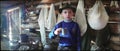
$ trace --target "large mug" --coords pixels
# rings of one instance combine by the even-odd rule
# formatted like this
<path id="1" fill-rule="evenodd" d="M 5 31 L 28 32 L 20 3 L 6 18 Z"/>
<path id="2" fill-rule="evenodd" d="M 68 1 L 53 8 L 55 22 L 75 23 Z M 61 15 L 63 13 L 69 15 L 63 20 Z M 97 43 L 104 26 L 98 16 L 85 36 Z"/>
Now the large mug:
<path id="1" fill-rule="evenodd" d="M 67 28 L 62 28 L 62 35 L 65 35 L 67 32 Z"/>

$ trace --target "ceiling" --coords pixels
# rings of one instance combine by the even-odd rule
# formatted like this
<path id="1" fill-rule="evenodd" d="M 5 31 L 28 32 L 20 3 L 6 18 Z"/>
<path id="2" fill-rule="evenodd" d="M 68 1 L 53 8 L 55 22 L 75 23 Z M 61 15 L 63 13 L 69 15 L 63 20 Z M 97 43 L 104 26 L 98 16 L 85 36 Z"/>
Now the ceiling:
<path id="1" fill-rule="evenodd" d="M 36 5 L 40 4 L 53 3 L 63 1 L 69 1 L 67 0 L 23 0 L 25 1 L 17 0 L 0 0 L 0 6 L 1 10 L 5 10 L 10 8 L 11 7 L 18 5 L 25 4 L 27 6 Z"/>
<path id="2" fill-rule="evenodd" d="M 30 5 L 32 3 L 38 4 L 39 2 L 39 4 L 42 3 L 53 3 L 63 1 L 71 1 L 69 0 L 23 0 L 25 1 L 17 0 L 0 0 L 0 6 L 1 8 L 5 8 L 10 7 L 15 5 L 22 4 Z M 72 1 L 74 0 L 70 0 Z"/>
<path id="3" fill-rule="evenodd" d="M 73 1 L 73 0 L 24 0 L 24 1 L 21 1 L 21 0 L 14 0 L 14 1 L 13 0 L 0 0 L 0 7 L 2 11 L 2 9 L 6 9 L 12 7 L 12 6 L 20 5 L 20 4 L 25 4 L 25 5 L 28 5 L 28 6 L 31 5 L 31 2 L 33 5 L 36 5 L 41 3 L 54 3 L 54 2 L 60 2 L 60 1 Z M 93 0 L 91 1 L 91 0 L 85 0 L 85 4 L 86 6 L 89 6 L 89 7 L 92 6 L 95 3 L 96 0 Z M 105 0 L 106 1 L 102 0 L 103 1 L 103 3 L 106 3 L 107 4 L 107 3 L 110 3 L 110 0 L 108 1 L 108 0 Z M 77 1 L 79 1 L 77 0 Z M 74 0 L 75 1 L 75 0 Z M 119 3 L 120 3 L 120 2 Z"/>

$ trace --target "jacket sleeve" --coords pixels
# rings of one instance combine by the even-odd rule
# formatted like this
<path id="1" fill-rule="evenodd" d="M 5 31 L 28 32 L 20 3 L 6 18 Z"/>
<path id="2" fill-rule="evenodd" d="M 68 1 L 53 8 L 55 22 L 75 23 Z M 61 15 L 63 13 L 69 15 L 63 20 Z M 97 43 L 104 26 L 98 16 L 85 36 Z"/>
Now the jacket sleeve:
<path id="1" fill-rule="evenodd" d="M 49 34 L 49 39 L 54 39 L 57 35 L 54 34 L 54 32 L 56 29 L 61 27 L 61 23 L 63 23 L 61 22 L 57 24 L 56 24 L 52 30 Z"/>
<path id="2" fill-rule="evenodd" d="M 49 37 L 50 39 L 54 39 L 57 35 L 54 34 L 55 29 L 56 30 L 55 26 L 52 31 L 49 33 Z"/>
<path id="3" fill-rule="evenodd" d="M 80 49 L 81 47 L 81 34 L 80 36 L 81 33 L 79 28 L 78 30 L 79 26 L 77 24 L 77 36 L 78 34 L 77 39 L 77 47 L 78 51 L 82 50 Z"/>
<path id="4" fill-rule="evenodd" d="M 54 32 L 57 28 L 61 27 L 61 23 L 58 23 L 58 25 L 57 23 L 49 34 L 49 39 L 54 39 L 57 35 L 54 34 Z"/>

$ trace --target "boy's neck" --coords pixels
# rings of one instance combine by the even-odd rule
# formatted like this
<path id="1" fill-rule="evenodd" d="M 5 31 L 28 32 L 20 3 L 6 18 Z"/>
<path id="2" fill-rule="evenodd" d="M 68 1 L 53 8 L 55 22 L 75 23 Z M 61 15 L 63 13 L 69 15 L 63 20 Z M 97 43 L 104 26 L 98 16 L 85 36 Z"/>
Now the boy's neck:
<path id="1" fill-rule="evenodd" d="M 72 22 L 72 20 L 64 20 L 64 22 Z"/>

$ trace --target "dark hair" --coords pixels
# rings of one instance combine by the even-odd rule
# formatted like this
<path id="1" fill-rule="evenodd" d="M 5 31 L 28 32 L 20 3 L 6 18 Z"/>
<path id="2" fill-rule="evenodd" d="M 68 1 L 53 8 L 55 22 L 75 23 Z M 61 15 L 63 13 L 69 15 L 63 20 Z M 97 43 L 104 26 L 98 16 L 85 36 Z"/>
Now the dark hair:
<path id="1" fill-rule="evenodd" d="M 75 7 L 69 4 L 64 5 L 62 8 L 59 9 L 59 13 L 63 12 L 62 11 L 62 10 L 67 9 L 71 9 L 75 14 L 76 10 Z"/>

